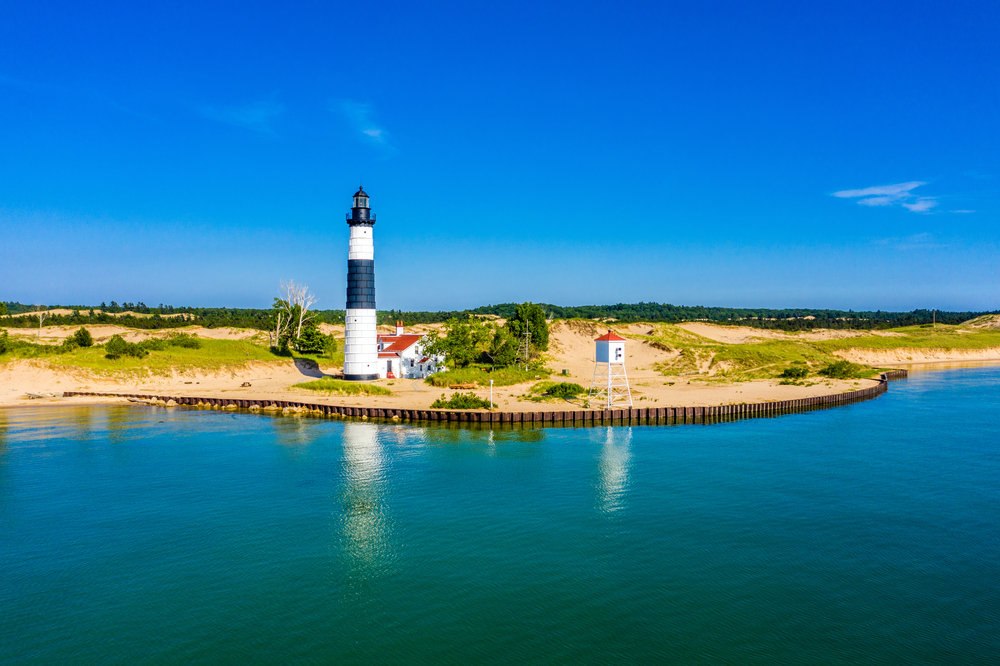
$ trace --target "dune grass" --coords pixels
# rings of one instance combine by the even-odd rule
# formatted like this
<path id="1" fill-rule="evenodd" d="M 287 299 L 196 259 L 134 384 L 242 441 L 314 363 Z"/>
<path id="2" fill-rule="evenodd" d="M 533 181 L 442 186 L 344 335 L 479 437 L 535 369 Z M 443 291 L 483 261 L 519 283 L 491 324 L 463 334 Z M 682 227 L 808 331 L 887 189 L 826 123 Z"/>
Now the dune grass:
<path id="1" fill-rule="evenodd" d="M 392 390 L 376 385 L 346 381 L 328 377 L 324 377 L 320 379 L 293 385 L 293 388 L 297 388 L 324 393 L 328 395 L 346 395 L 350 396 L 361 395 L 392 395 Z"/>
<path id="2" fill-rule="evenodd" d="M 886 332 L 899 335 L 868 335 L 851 338 L 817 341 L 813 343 L 818 349 L 826 351 L 844 350 L 852 348 L 879 349 L 889 350 L 903 348 L 938 349 L 980 349 L 1000 347 L 1000 329 L 974 329 L 958 326 L 939 324 L 935 327 L 925 326 L 916 326 L 892 329 Z"/>
<path id="3" fill-rule="evenodd" d="M 425 381 L 429 384 L 436 387 L 446 387 L 456 384 L 468 384 L 475 383 L 481 386 L 488 386 L 491 378 L 496 386 L 508 386 L 548 377 L 550 373 L 547 369 L 535 370 L 525 370 L 515 367 L 499 368 L 491 372 L 478 367 L 471 367 L 432 374 Z"/>
<path id="4" fill-rule="evenodd" d="M 759 342 L 730 344 L 716 342 L 703 338 L 700 344 L 684 344 L 673 348 L 680 354 L 655 366 L 664 376 L 695 375 L 698 380 L 724 381 L 740 381 L 779 377 L 786 369 L 795 365 L 804 366 L 813 374 L 826 367 L 841 360 L 835 353 L 852 349 L 890 350 L 911 348 L 918 349 L 984 349 L 1000 347 L 1000 329 L 972 329 L 955 326 L 939 325 L 935 328 L 918 326 L 879 331 L 882 335 L 873 334 L 829 340 L 810 340 L 790 338 L 763 339 Z M 651 338 L 675 346 L 682 339 L 676 336 L 660 337 Z M 874 377 L 880 370 L 867 369 L 854 372 L 855 377 Z M 665 328 L 659 327 L 658 334 Z"/>
<path id="5" fill-rule="evenodd" d="M 203 371 L 209 372 L 245 366 L 249 362 L 286 362 L 295 358 L 307 358 L 325 365 L 337 365 L 338 361 L 342 363 L 343 352 L 336 353 L 333 359 L 320 355 L 302 355 L 296 354 L 291 357 L 275 355 L 268 347 L 248 341 L 198 338 L 199 348 L 169 345 L 151 349 L 147 355 L 142 357 L 122 356 L 116 359 L 107 359 L 105 346 L 101 345 L 64 351 L 57 345 L 20 344 L 0 357 L 0 362 L 18 359 L 37 359 L 55 368 L 78 368 L 98 375 L 120 377 L 138 377 L 154 375 L 166 376 L 174 372 Z"/>

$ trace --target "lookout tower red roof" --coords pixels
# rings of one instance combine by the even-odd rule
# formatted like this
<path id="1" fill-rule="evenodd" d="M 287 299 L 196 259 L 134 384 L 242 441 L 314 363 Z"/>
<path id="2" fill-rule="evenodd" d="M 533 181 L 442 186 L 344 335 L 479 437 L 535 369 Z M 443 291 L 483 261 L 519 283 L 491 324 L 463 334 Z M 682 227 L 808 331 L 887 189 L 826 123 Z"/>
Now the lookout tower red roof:
<path id="1" fill-rule="evenodd" d="M 599 342 L 603 341 L 607 342 L 614 341 L 625 341 L 625 338 L 622 337 L 609 330 L 605 335 L 595 339 L 595 341 Z"/>

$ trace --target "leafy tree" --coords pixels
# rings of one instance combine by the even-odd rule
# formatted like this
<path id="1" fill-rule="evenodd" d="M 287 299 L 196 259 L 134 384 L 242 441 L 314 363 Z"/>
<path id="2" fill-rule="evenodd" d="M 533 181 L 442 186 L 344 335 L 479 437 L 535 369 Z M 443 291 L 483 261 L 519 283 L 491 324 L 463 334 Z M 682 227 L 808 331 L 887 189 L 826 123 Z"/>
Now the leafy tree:
<path id="1" fill-rule="evenodd" d="M 6 353 L 10 347 L 9 341 L 8 334 L 6 330 L 0 330 L 0 354 Z"/>
<path id="2" fill-rule="evenodd" d="M 0 302 L 0 316 L 5 316 L 7 313 L 7 307 L 5 303 Z"/>
<path id="3" fill-rule="evenodd" d="M 336 339 L 334 335 L 326 336 L 326 341 L 325 352 L 326 356 L 332 359 L 334 355 L 338 350 L 338 344 Z"/>
<path id="4" fill-rule="evenodd" d="M 93 345 L 93 339 L 91 333 L 84 327 L 79 328 L 73 336 L 73 338 L 79 347 L 89 347 Z"/>
<path id="5" fill-rule="evenodd" d="M 532 349 L 545 352 L 548 348 L 549 333 L 544 309 L 539 305 L 528 302 L 517 306 L 513 316 L 508 319 L 507 327 L 516 339 L 521 340 L 524 336 L 526 331 L 530 331 Z"/>
<path id="6" fill-rule="evenodd" d="M 128 343 L 119 335 L 114 335 L 105 345 L 106 356 L 113 359 L 116 359 L 127 354 L 128 349 L 127 348 Z"/>
<path id="7" fill-rule="evenodd" d="M 479 360 L 493 339 L 495 326 L 490 322 L 485 322 L 477 317 L 469 316 L 461 319 L 453 318 L 445 322 L 446 337 L 442 338 L 435 331 L 428 335 L 423 348 L 427 356 L 444 355 L 448 366 L 454 368 L 464 368 Z"/>
<path id="8" fill-rule="evenodd" d="M 297 348 L 300 353 L 315 354 L 323 353 L 327 345 L 327 336 L 323 335 L 316 326 L 309 326 L 302 331 L 302 335 L 297 338 L 296 343 Z"/>
<path id="9" fill-rule="evenodd" d="M 496 326 L 493 335 L 485 354 L 490 360 L 494 368 L 499 367 L 507 367 L 514 364 L 516 360 L 518 351 L 518 341 L 514 336 L 507 328 Z"/>

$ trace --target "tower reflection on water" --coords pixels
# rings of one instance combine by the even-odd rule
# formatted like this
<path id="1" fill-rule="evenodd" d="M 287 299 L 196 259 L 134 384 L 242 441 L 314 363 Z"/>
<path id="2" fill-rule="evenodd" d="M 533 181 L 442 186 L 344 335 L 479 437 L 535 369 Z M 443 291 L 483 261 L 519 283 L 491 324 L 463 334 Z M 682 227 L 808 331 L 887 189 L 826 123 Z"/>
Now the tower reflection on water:
<path id="1" fill-rule="evenodd" d="M 632 431 L 631 427 L 608 427 L 603 435 L 603 444 L 599 461 L 599 477 L 597 489 L 597 507 L 602 513 L 611 514 L 626 508 L 627 495 L 632 454 L 631 449 Z"/>
<path id="2" fill-rule="evenodd" d="M 365 423 L 344 423 L 341 482 L 341 554 L 347 561 L 352 577 L 363 579 L 375 577 L 387 570 L 392 562 L 391 525 L 388 509 L 387 450 L 380 438 L 380 429 L 377 425 Z"/>

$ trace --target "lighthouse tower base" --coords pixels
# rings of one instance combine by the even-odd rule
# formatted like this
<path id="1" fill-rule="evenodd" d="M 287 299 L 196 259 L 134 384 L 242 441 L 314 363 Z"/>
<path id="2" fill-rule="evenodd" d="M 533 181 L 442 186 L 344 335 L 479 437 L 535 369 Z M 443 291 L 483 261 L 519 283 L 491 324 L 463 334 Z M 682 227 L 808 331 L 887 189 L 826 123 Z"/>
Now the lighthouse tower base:
<path id="1" fill-rule="evenodd" d="M 611 409 L 617 406 L 633 406 L 626 370 L 623 363 L 606 363 L 596 362 L 595 371 L 588 397 L 588 402 L 595 402 L 606 409 Z"/>
<path id="2" fill-rule="evenodd" d="M 379 379 L 376 319 L 376 311 L 371 309 L 347 309 L 346 316 L 344 358 L 344 379 L 348 381 L 370 381 Z"/>

